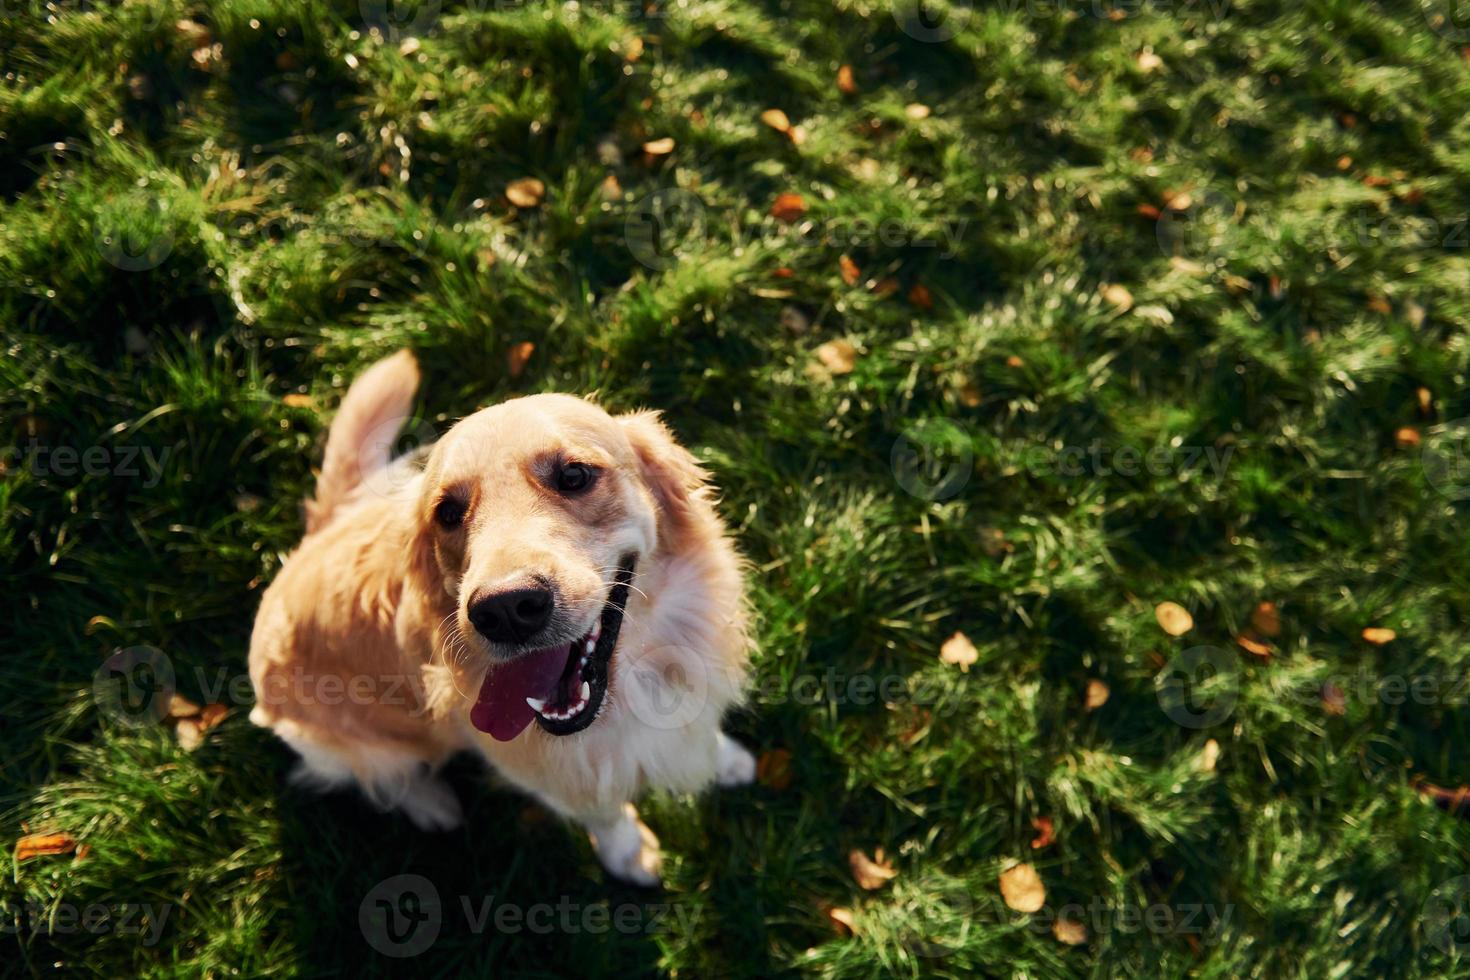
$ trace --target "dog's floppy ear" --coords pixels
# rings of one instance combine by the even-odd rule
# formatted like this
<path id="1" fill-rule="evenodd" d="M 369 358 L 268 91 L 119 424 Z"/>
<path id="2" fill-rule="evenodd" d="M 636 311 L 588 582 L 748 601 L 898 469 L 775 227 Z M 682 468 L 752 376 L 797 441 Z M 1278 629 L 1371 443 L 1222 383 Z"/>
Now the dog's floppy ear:
<path id="1" fill-rule="evenodd" d="M 661 536 L 675 538 L 690 526 L 696 515 L 695 502 L 707 486 L 708 475 L 691 453 L 677 442 L 656 411 L 646 410 L 620 416 L 618 420 L 634 450 L 642 478 L 654 497 L 659 509 Z"/>

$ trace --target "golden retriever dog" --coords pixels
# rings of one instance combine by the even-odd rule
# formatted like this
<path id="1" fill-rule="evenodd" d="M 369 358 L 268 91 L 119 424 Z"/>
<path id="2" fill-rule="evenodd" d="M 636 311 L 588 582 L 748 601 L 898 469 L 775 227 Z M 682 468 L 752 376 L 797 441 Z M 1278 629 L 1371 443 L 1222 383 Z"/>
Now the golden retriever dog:
<path id="1" fill-rule="evenodd" d="M 551 393 L 515 399 L 465 417 L 429 448 L 392 460 L 389 451 L 409 413 L 420 376 L 414 358 L 405 350 L 374 365 L 353 384 L 332 424 L 314 499 L 306 503 L 306 535 L 262 598 L 248 660 L 256 698 L 251 720 L 271 729 L 302 757 L 294 777 L 323 788 L 356 784 L 379 806 L 400 808 L 423 829 L 448 829 L 462 820 L 458 800 L 435 772 L 456 751 L 474 749 L 507 781 L 586 829 L 601 863 L 616 877 L 647 886 L 660 881 L 659 844 L 631 803 L 649 787 L 685 792 L 752 781 L 753 756 L 721 731 L 721 718 L 743 695 L 748 650 L 742 565 L 713 506 L 707 475 L 651 411 L 614 416 L 581 398 Z"/>

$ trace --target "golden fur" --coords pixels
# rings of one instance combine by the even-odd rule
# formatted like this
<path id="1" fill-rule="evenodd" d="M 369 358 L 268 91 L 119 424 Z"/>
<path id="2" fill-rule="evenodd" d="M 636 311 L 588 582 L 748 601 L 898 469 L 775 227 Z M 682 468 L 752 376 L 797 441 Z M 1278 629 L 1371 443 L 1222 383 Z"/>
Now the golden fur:
<path id="1" fill-rule="evenodd" d="M 746 672 L 746 614 L 741 563 L 712 504 L 706 475 L 652 412 L 614 417 L 585 400 L 558 394 L 520 398 L 465 417 L 422 457 L 389 461 L 387 449 L 409 412 L 419 373 L 410 354 L 402 352 L 373 366 L 351 388 L 332 426 L 315 498 L 307 504 L 307 534 L 264 595 L 251 642 L 250 671 L 258 700 L 251 719 L 274 730 L 303 757 L 299 777 L 327 786 L 356 782 L 380 805 L 402 807 L 420 826 L 444 828 L 459 822 L 458 802 L 432 772 L 454 752 L 473 748 L 507 780 L 588 829 L 603 863 L 615 874 L 644 884 L 658 881 L 658 845 L 629 804 L 649 786 L 693 792 L 715 781 L 732 786 L 753 778 L 753 758 L 720 731 L 721 716 L 740 699 Z M 469 725 L 469 710 L 490 661 L 490 648 L 465 617 L 468 597 L 532 572 L 556 580 L 569 616 L 591 619 L 609 595 L 620 554 L 639 555 L 601 712 L 586 730 L 558 737 L 532 725 L 509 742 L 498 742 Z M 602 469 L 597 491 L 573 502 L 551 496 L 535 476 L 548 457 L 569 453 Z M 434 522 L 434 507 L 450 487 L 469 503 L 462 527 L 449 531 Z"/>

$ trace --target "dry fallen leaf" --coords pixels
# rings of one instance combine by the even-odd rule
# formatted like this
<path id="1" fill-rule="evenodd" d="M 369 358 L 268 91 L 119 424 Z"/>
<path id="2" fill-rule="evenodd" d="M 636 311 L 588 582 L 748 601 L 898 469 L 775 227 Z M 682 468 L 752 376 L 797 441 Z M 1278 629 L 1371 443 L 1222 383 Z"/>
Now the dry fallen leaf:
<path id="1" fill-rule="evenodd" d="M 995 558 L 1014 551 L 1014 545 L 1007 540 L 1003 529 L 996 527 L 987 527 L 979 529 L 978 536 L 981 549 L 990 557 Z"/>
<path id="2" fill-rule="evenodd" d="M 637 62 L 642 56 L 644 52 L 645 46 L 643 39 L 637 36 L 634 36 L 623 44 L 623 55 L 626 61 L 630 63 Z"/>
<path id="3" fill-rule="evenodd" d="M 854 369 L 857 355 L 856 347 L 847 340 L 839 339 L 824 343 L 817 348 L 816 355 L 822 366 L 832 375 L 843 375 L 851 373 Z"/>
<path id="4" fill-rule="evenodd" d="M 1134 301 L 1132 294 L 1126 287 L 1118 284 L 1105 284 L 1100 290 L 1100 294 L 1104 300 L 1121 312 L 1126 312 L 1133 307 Z"/>
<path id="5" fill-rule="evenodd" d="M 905 107 L 905 114 L 909 119 L 917 121 L 927 119 L 931 114 L 931 110 L 929 106 L 919 103 L 911 103 Z"/>
<path id="6" fill-rule="evenodd" d="M 284 396 L 282 400 L 283 404 L 291 408 L 310 408 L 314 406 L 314 397 L 308 394 L 298 393 L 289 393 Z"/>
<path id="7" fill-rule="evenodd" d="M 1428 415 L 1431 413 L 1433 405 L 1433 393 L 1426 387 L 1419 387 L 1416 392 L 1420 414 Z"/>
<path id="8" fill-rule="evenodd" d="M 176 692 L 169 696 L 167 711 L 167 716 L 176 719 L 195 717 L 201 713 L 202 707 Z"/>
<path id="9" fill-rule="evenodd" d="M 676 144 L 674 139 L 669 137 L 643 142 L 642 147 L 645 152 L 652 156 L 661 156 L 670 154 L 674 149 Z"/>
<path id="10" fill-rule="evenodd" d="M 1252 628 L 1258 633 L 1267 638 L 1275 638 L 1281 634 L 1279 614 L 1276 604 L 1270 601 L 1262 601 L 1256 605 L 1251 614 L 1250 621 Z"/>
<path id="11" fill-rule="evenodd" d="M 623 189 L 616 175 L 608 174 L 600 185 L 599 192 L 601 199 L 608 202 L 615 202 L 622 197 Z"/>
<path id="12" fill-rule="evenodd" d="M 1045 899 L 1045 889 L 1041 879 L 1034 866 L 1028 863 L 1019 863 L 1010 867 L 999 876 L 1000 890 L 1005 904 L 1013 910 L 1025 913 L 1034 913 L 1043 906 Z"/>
<path id="13" fill-rule="evenodd" d="M 1086 690 L 1085 699 L 1085 709 L 1090 712 L 1104 705 L 1110 697 L 1110 690 L 1108 685 L 1099 679 L 1089 679 Z"/>
<path id="14" fill-rule="evenodd" d="M 213 39 L 210 29 L 199 22 L 187 18 L 178 20 L 174 24 L 175 30 L 181 34 L 185 35 L 196 48 L 207 46 L 213 43 Z"/>
<path id="15" fill-rule="evenodd" d="M 799 194 L 787 192 L 778 195 L 769 213 L 779 220 L 789 223 L 799 220 L 807 212 L 807 206 L 803 197 Z"/>
<path id="16" fill-rule="evenodd" d="M 1031 825 L 1037 832 L 1037 837 L 1030 842 L 1030 847 L 1034 850 L 1038 850 L 1048 846 L 1055 841 L 1054 822 L 1050 817 L 1040 817 L 1031 819 Z"/>
<path id="17" fill-rule="evenodd" d="M 1421 776 L 1417 775 L 1411 779 L 1411 784 L 1421 797 L 1430 800 L 1438 807 L 1451 814 L 1463 817 L 1470 813 L 1470 787 L 1463 785 L 1453 790 L 1430 783 Z"/>
<path id="18" fill-rule="evenodd" d="M 845 95 L 853 95 L 857 93 L 858 89 L 851 66 L 845 64 L 839 67 L 837 75 L 837 86 L 840 92 Z"/>
<path id="19" fill-rule="evenodd" d="M 900 284 L 896 277 L 889 276 L 872 283 L 871 286 L 871 292 L 876 296 L 880 298 L 886 298 L 897 292 L 900 287 Z"/>
<path id="20" fill-rule="evenodd" d="M 1214 772 L 1221 751 L 1219 743 L 1211 737 L 1204 745 L 1197 760 L 1197 768 L 1202 772 Z"/>
<path id="21" fill-rule="evenodd" d="M 201 732 L 209 730 L 217 726 L 228 716 L 229 710 L 226 705 L 219 703 L 211 703 L 205 705 L 201 710 L 198 720 Z"/>
<path id="22" fill-rule="evenodd" d="M 854 935 L 857 933 L 855 916 L 850 909 L 843 907 L 831 907 L 826 910 L 826 915 L 833 927 L 839 934 Z"/>
<path id="23" fill-rule="evenodd" d="M 853 259 L 845 254 L 839 257 L 839 266 L 842 279 L 849 286 L 855 286 L 861 277 L 861 271 Z"/>
<path id="24" fill-rule="evenodd" d="M 175 735 L 180 746 L 184 751 L 192 753 L 203 744 L 203 729 L 198 719 L 188 718 L 179 721 L 175 729 Z"/>
<path id="25" fill-rule="evenodd" d="M 914 284 L 907 294 L 908 301 L 913 305 L 925 311 L 933 309 L 933 299 L 930 290 L 922 284 Z"/>
<path id="26" fill-rule="evenodd" d="M 871 891 L 880 888 L 899 874 L 884 858 L 883 848 L 875 850 L 875 857 L 870 859 L 862 850 L 854 849 L 849 853 L 849 865 L 853 878 L 860 888 Z"/>
<path id="27" fill-rule="evenodd" d="M 782 307 L 779 318 L 782 326 L 791 334 L 797 336 L 804 335 L 809 329 L 811 325 L 810 317 L 798 307 L 791 305 Z"/>
<path id="28" fill-rule="evenodd" d="M 943 663 L 959 666 L 962 672 L 968 672 L 970 666 L 976 663 L 978 659 L 978 652 L 972 641 L 964 634 L 958 631 L 943 643 L 940 653 L 940 658 Z"/>
<path id="29" fill-rule="evenodd" d="M 763 751 L 758 758 L 756 772 L 758 781 L 763 785 L 775 790 L 782 791 L 788 788 L 792 781 L 791 763 L 792 755 L 789 750 L 782 748 Z"/>
<path id="30" fill-rule="evenodd" d="M 1194 625 L 1192 617 L 1188 611 L 1178 604 L 1171 601 L 1166 601 L 1158 604 L 1155 610 L 1156 618 L 1161 628 L 1168 634 L 1176 637 L 1181 636 L 1190 631 Z"/>
<path id="31" fill-rule="evenodd" d="M 84 629 L 84 633 L 89 636 L 93 635 L 104 626 L 116 629 L 116 623 L 110 618 L 99 614 L 91 617 L 88 621 Z M 1 469 L 0 473 L 4 473 Z"/>
<path id="32" fill-rule="evenodd" d="M 1422 440 L 1421 434 L 1416 428 L 1406 426 L 1398 429 L 1395 434 L 1395 439 L 1396 443 L 1400 448 L 1409 449 L 1419 446 Z"/>
<path id="33" fill-rule="evenodd" d="M 1341 716 L 1346 713 L 1346 700 L 1344 692 L 1335 683 L 1328 681 L 1323 684 L 1320 692 L 1320 696 L 1323 709 L 1328 715 Z"/>
<path id="34" fill-rule="evenodd" d="M 770 127 L 782 133 L 788 133 L 792 126 L 787 114 L 778 108 L 764 110 L 760 115 L 761 121 Z"/>
<path id="35" fill-rule="evenodd" d="M 906 746 L 912 746 L 929 731 L 932 720 L 932 714 L 929 710 L 920 708 L 915 710 L 911 721 L 899 735 L 900 741 Z"/>
<path id="36" fill-rule="evenodd" d="M 1396 639 L 1396 633 L 1393 629 L 1378 627 L 1369 627 L 1362 630 L 1362 638 L 1370 644 L 1382 646 Z"/>
<path id="37" fill-rule="evenodd" d="M 983 401 L 983 392 L 972 382 L 966 381 L 958 388 L 958 398 L 963 405 L 969 408 L 975 408 L 981 405 Z"/>
<path id="38" fill-rule="evenodd" d="M 16 842 L 14 860 L 18 864 L 34 857 L 65 854 L 71 853 L 76 847 L 76 840 L 72 835 L 63 831 L 27 834 Z"/>
<path id="39" fill-rule="evenodd" d="M 544 183 L 538 179 L 529 177 L 515 180 L 506 185 L 505 195 L 512 204 L 519 208 L 532 208 L 538 206 L 544 197 L 546 189 Z"/>
<path id="40" fill-rule="evenodd" d="M 1154 53 L 1151 48 L 1146 48 L 1136 56 L 1136 62 L 1140 70 L 1146 73 L 1150 73 L 1163 67 L 1164 63 L 1161 57 Z"/>
<path id="41" fill-rule="evenodd" d="M 1247 634 L 1241 634 L 1235 637 L 1237 645 L 1251 654 L 1261 657 L 1269 657 L 1273 649 L 1268 645 Z"/>
<path id="42" fill-rule="evenodd" d="M 1088 934 L 1085 924 L 1070 919 L 1058 918 L 1054 923 L 1052 931 L 1055 938 L 1067 946 L 1078 946 L 1087 942 Z"/>
<path id="43" fill-rule="evenodd" d="M 1392 313 L 1392 308 L 1390 303 L 1385 297 L 1379 296 L 1371 296 L 1368 301 L 1367 306 L 1371 311 L 1386 315 Z"/>
<path id="44" fill-rule="evenodd" d="M 535 343 L 527 341 L 512 344 L 507 353 L 507 366 L 509 375 L 513 378 L 519 378 L 523 373 L 527 363 L 535 350 Z"/>
<path id="45" fill-rule="evenodd" d="M 1020 356 L 1014 355 L 1007 356 L 1006 363 L 1007 367 L 1014 369 L 1023 367 L 1025 362 Z"/>

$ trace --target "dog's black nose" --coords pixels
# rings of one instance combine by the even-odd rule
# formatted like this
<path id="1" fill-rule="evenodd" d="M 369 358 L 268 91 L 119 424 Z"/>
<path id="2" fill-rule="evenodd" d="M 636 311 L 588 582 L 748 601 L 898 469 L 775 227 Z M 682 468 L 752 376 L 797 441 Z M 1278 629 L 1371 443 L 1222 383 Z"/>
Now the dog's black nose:
<path id="1" fill-rule="evenodd" d="M 550 590 L 538 587 L 513 589 L 472 598 L 467 614 L 474 628 L 487 639 L 496 642 L 523 642 L 531 638 L 547 624 L 554 607 L 554 597 Z"/>

